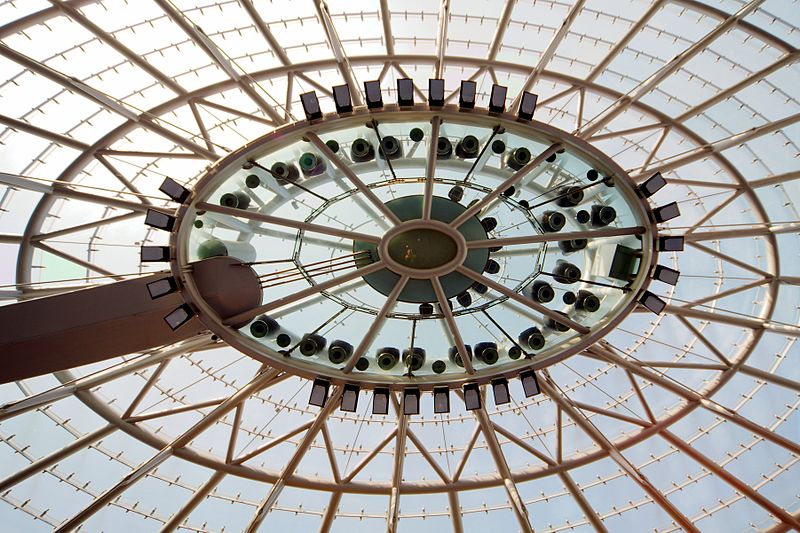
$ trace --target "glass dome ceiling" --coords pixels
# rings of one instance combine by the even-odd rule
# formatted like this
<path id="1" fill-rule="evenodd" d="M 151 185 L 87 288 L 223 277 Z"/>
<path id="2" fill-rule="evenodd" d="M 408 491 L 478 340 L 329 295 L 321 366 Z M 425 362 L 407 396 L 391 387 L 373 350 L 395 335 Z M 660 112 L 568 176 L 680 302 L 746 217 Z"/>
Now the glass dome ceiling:
<path id="1" fill-rule="evenodd" d="M 381 79 L 385 102 L 395 102 L 397 78 L 412 78 L 424 101 L 429 78 L 442 78 L 454 104 L 461 79 L 477 81 L 478 106 L 486 107 L 493 83 L 507 86 L 509 108 L 523 89 L 540 95 L 535 119 L 583 138 L 640 181 L 659 170 L 669 183 L 657 196 L 659 204 L 678 201 L 682 216 L 660 226 L 662 234 L 685 236 L 685 251 L 660 254 L 660 263 L 681 271 L 677 286 L 653 283 L 651 290 L 669 303 L 664 314 L 632 313 L 601 342 L 538 373 L 542 393 L 527 399 L 518 380 L 510 380 L 512 403 L 495 406 L 489 391 L 483 409 L 467 411 L 458 394 L 451 394 L 450 413 L 432 414 L 430 395 L 423 395 L 420 415 L 371 415 L 371 392 L 364 390 L 356 413 L 307 405 L 312 382 L 272 370 L 210 336 L 0 387 L 0 516 L 10 531 L 178 530 L 423 531 L 535 530 L 784 531 L 799 527 L 800 354 L 798 350 L 800 151 L 799 8 L 788 0 L 507 2 L 301 2 L 246 0 L 201 3 L 172 0 L 141 1 L 29 0 L 0 2 L 0 143 L 0 303 L 8 304 L 163 270 L 163 265 L 140 262 L 141 245 L 166 245 L 170 236 L 142 224 L 148 206 L 173 208 L 158 189 L 166 175 L 192 188 L 215 160 L 284 124 L 304 118 L 299 94 L 315 89 L 325 112 L 334 111 L 330 87 L 348 83 L 358 106 L 364 81 Z"/>

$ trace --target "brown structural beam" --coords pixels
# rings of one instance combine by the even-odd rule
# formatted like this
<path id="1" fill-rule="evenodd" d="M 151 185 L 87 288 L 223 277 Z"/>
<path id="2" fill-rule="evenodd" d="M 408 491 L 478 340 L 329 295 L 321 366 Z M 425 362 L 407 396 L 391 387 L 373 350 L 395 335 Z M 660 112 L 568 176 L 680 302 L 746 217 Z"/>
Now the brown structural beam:
<path id="1" fill-rule="evenodd" d="M 179 342 L 205 331 L 207 327 L 194 316 L 174 330 L 165 321 L 166 316 L 185 303 L 180 292 L 174 292 L 152 299 L 146 284 L 171 276 L 167 271 L 136 278 L 0 307 L 0 384 L 76 367 Z M 239 260 L 228 257 L 215 257 L 192 265 L 198 289 L 209 306 L 223 318 L 260 305 L 262 295 L 257 275 L 252 268 L 242 268 Z"/>
<path id="2" fill-rule="evenodd" d="M 88 364 L 177 342 L 190 337 L 206 329 L 195 317 L 174 332 L 164 321 L 164 317 L 184 302 L 177 292 L 152 300 L 145 284 L 167 276 L 166 272 L 133 279 L 0 307 L 0 382 L 5 383 Z"/>

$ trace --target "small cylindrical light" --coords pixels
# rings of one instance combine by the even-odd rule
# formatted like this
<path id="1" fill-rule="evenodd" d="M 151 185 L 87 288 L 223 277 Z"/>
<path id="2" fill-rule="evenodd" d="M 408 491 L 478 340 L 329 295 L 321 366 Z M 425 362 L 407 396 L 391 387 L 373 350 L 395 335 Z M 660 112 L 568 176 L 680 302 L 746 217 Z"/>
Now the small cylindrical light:
<path id="1" fill-rule="evenodd" d="M 671 268 L 661 265 L 656 265 L 654 272 L 653 279 L 675 286 L 677 284 L 680 274 L 680 272 Z"/>
<path id="2" fill-rule="evenodd" d="M 497 227 L 498 223 L 496 218 L 492 217 L 484 217 L 480 222 L 483 228 L 487 233 L 493 231 Z"/>
<path id="3" fill-rule="evenodd" d="M 167 177 L 162 183 L 158 190 L 165 194 L 175 202 L 182 203 L 190 197 L 192 191 L 186 188 L 176 181 L 171 178 Z"/>
<path id="4" fill-rule="evenodd" d="M 592 313 L 599 310 L 601 303 L 598 297 L 591 292 L 586 290 L 579 290 L 577 296 L 575 304 L 576 309 L 583 310 Z"/>
<path id="5" fill-rule="evenodd" d="M 356 138 L 351 145 L 351 159 L 355 162 L 365 162 L 373 160 L 375 156 L 375 151 L 373 145 L 365 139 L 361 138 Z"/>
<path id="6" fill-rule="evenodd" d="M 450 412 L 449 387 L 434 387 L 433 391 L 434 403 L 434 413 L 439 414 L 448 413 Z"/>
<path id="7" fill-rule="evenodd" d="M 299 346 L 299 350 L 303 356 L 311 356 L 320 352 L 326 346 L 326 339 L 318 334 L 307 334 L 302 339 Z"/>
<path id="8" fill-rule="evenodd" d="M 153 209 L 148 209 L 145 218 L 145 224 L 151 227 L 171 232 L 176 222 L 176 218 L 160 211 Z"/>
<path id="9" fill-rule="evenodd" d="M 392 160 L 397 159 L 403 156 L 403 152 L 402 145 L 396 137 L 392 136 L 386 136 L 381 139 L 381 145 L 379 150 L 379 154 L 382 159 L 387 159 Z"/>
<path id="10" fill-rule="evenodd" d="M 321 174 L 326 171 L 326 162 L 318 154 L 311 152 L 307 152 L 302 154 L 298 161 L 301 170 L 304 175 L 309 177 Z"/>
<path id="11" fill-rule="evenodd" d="M 680 216 L 680 210 L 677 202 L 672 202 L 670 203 L 653 209 L 653 215 L 656 221 L 659 223 L 665 222 Z"/>
<path id="12" fill-rule="evenodd" d="M 591 223 L 593 227 L 603 227 L 607 226 L 616 219 L 616 211 L 612 206 L 594 205 L 593 204 L 591 214 Z"/>
<path id="13" fill-rule="evenodd" d="M 465 291 L 456 296 L 456 301 L 463 307 L 469 307 L 472 303 L 472 298 L 469 292 Z"/>
<path id="14" fill-rule="evenodd" d="M 524 393 L 527 398 L 537 395 L 541 392 L 539 387 L 538 380 L 534 371 L 530 370 L 525 372 L 520 373 L 519 377 L 522 384 Z"/>
<path id="15" fill-rule="evenodd" d="M 582 188 L 577 186 L 573 186 L 571 187 L 564 187 L 558 190 L 556 204 L 562 207 L 574 207 L 580 204 L 585 196 Z"/>
<path id="16" fill-rule="evenodd" d="M 274 336 L 281 329 L 277 321 L 268 315 L 260 315 L 250 324 L 250 331 L 253 336 L 257 338 L 268 338 Z"/>
<path id="17" fill-rule="evenodd" d="M 335 106 L 337 113 L 341 114 L 345 113 L 349 113 L 353 111 L 353 107 L 351 97 L 349 85 L 345 84 L 343 85 L 335 86 L 332 88 Z"/>
<path id="18" fill-rule="evenodd" d="M 340 410 L 344 412 L 356 412 L 360 389 L 357 385 L 349 384 L 345 384 L 343 390 L 341 399 Z"/>
<path id="19" fill-rule="evenodd" d="M 454 202 L 460 202 L 463 198 L 464 194 L 464 190 L 461 186 L 455 185 L 448 192 L 448 198 Z"/>
<path id="20" fill-rule="evenodd" d="M 429 89 L 428 100 L 429 106 L 440 107 L 444 105 L 445 101 L 445 83 L 444 79 L 429 79 Z"/>
<path id="21" fill-rule="evenodd" d="M 587 239 L 574 239 L 570 240 L 559 241 L 558 245 L 561 251 L 566 255 L 585 249 L 588 243 Z"/>
<path id="22" fill-rule="evenodd" d="M 300 95 L 301 103 L 307 120 L 312 121 L 322 117 L 321 109 L 318 98 L 314 90 Z"/>
<path id="23" fill-rule="evenodd" d="M 389 347 L 384 347 L 377 350 L 376 358 L 378 365 L 381 369 L 387 371 L 392 369 L 398 362 L 400 358 L 400 353 L 397 348 Z"/>
<path id="24" fill-rule="evenodd" d="M 466 410 L 476 410 L 481 408 L 481 398 L 479 385 L 475 383 L 464 384 L 463 389 L 464 401 Z"/>
<path id="25" fill-rule="evenodd" d="M 660 172 L 657 172 L 638 186 L 637 190 L 640 195 L 646 198 L 652 196 L 667 184 L 666 180 L 662 176 Z"/>
<path id="26" fill-rule="evenodd" d="M 386 388 L 376 388 L 373 392 L 373 399 L 372 414 L 379 415 L 384 415 L 388 414 L 389 405 L 390 389 Z"/>
<path id="27" fill-rule="evenodd" d="M 578 281 L 581 276 L 581 270 L 575 265 L 569 262 L 562 260 L 558 260 L 553 273 L 554 280 L 560 283 L 567 284 L 572 284 Z"/>
<path id="28" fill-rule="evenodd" d="M 174 293 L 177 289 L 177 283 L 173 277 L 166 277 L 147 284 L 147 289 L 150 295 L 151 299 L 156 299 L 169 294 Z"/>
<path id="29" fill-rule="evenodd" d="M 503 378 L 496 378 L 491 381 L 493 392 L 494 401 L 495 405 L 500 405 L 510 403 L 510 393 L 507 379 Z"/>
<path id="30" fill-rule="evenodd" d="M 566 218 L 560 211 L 545 211 L 541 216 L 540 221 L 544 231 L 552 233 L 560 231 L 566 223 Z"/>
<path id="31" fill-rule="evenodd" d="M 328 356 L 330 361 L 335 364 L 340 364 L 349 359 L 353 352 L 353 346 L 345 341 L 341 340 L 336 340 L 331 343 L 328 352 Z"/>
<path id="32" fill-rule="evenodd" d="M 171 260 L 170 246 L 141 246 L 141 262 L 167 262 Z"/>
<path id="33" fill-rule="evenodd" d="M 437 159 L 450 159 L 453 153 L 453 149 L 451 141 L 446 137 L 439 137 L 437 143 Z"/>
<path id="34" fill-rule="evenodd" d="M 521 169 L 531 161 L 531 153 L 529 149 L 524 147 L 520 147 L 513 150 L 509 155 L 506 162 L 509 167 L 517 171 Z M 493 144 L 493 151 L 494 149 L 494 142 Z"/>
<path id="35" fill-rule="evenodd" d="M 417 388 L 406 388 L 403 392 L 403 399 L 402 406 L 404 415 L 417 415 L 420 411 L 420 390 Z"/>
<path id="36" fill-rule="evenodd" d="M 482 342 L 475 345 L 475 358 L 480 361 L 488 365 L 493 365 L 499 360 L 499 352 L 496 343 L 492 342 Z"/>
<path id="37" fill-rule="evenodd" d="M 249 195 L 244 191 L 237 191 L 226 193 L 221 196 L 219 202 L 221 206 L 232 208 L 245 209 L 249 206 L 251 199 Z"/>
<path id="38" fill-rule="evenodd" d="M 661 236 L 658 240 L 658 251 L 673 251 L 675 252 L 684 250 L 684 236 Z"/>
<path id="39" fill-rule="evenodd" d="M 561 333 L 569 331 L 570 327 L 563 322 L 559 320 L 550 317 L 547 321 L 547 326 L 552 329 L 556 331 Z M 557 314 L 567 317 L 566 313 L 560 311 L 556 311 Z"/>
<path id="40" fill-rule="evenodd" d="M 378 109 L 383 107 L 383 103 L 380 84 L 381 81 L 375 80 L 373 81 L 365 81 L 364 84 L 365 94 L 367 106 L 370 109 Z"/>
<path id="41" fill-rule="evenodd" d="M 174 331 L 176 330 L 192 318 L 195 314 L 194 310 L 187 304 L 183 304 L 170 312 L 164 319 L 170 328 Z"/>
<path id="42" fill-rule="evenodd" d="M 502 113 L 505 111 L 505 107 L 507 91 L 507 87 L 494 84 L 491 89 L 489 105 L 489 111 L 493 113 Z"/>
<path id="43" fill-rule="evenodd" d="M 324 379 L 316 378 L 313 383 L 311 394 L 309 400 L 309 404 L 319 407 L 323 407 L 327 401 L 329 392 L 330 382 Z"/>
<path id="44" fill-rule="evenodd" d="M 656 295 L 648 291 L 644 291 L 643 296 L 639 299 L 639 303 L 647 309 L 657 315 L 661 314 L 665 308 L 667 304 L 660 298 Z"/>
<path id="45" fill-rule="evenodd" d="M 397 98 L 399 106 L 414 106 L 414 87 L 413 80 L 409 78 L 401 78 L 397 80 Z"/>
<path id="46" fill-rule="evenodd" d="M 528 328 L 519 334 L 518 340 L 522 346 L 534 350 L 539 350 L 543 348 L 546 341 L 544 336 L 541 332 L 538 327 L 533 326 L 533 327 Z"/>
<path id="47" fill-rule="evenodd" d="M 433 309 L 434 311 L 433 305 L 429 303 L 423 303 L 419 305 L 419 314 L 424 316 L 428 316 L 433 314 Z"/>
<path id="48" fill-rule="evenodd" d="M 476 82 L 471 80 L 463 80 L 461 83 L 459 97 L 459 106 L 463 109 L 472 109 L 475 107 L 477 87 Z"/>
<path id="49" fill-rule="evenodd" d="M 426 352 L 423 348 L 417 347 L 412 347 L 414 348 L 403 350 L 403 359 L 405 366 L 409 368 L 412 371 L 417 371 L 424 365 L 426 358 Z"/>
<path id="50" fill-rule="evenodd" d="M 480 147 L 480 143 L 476 136 L 470 135 L 466 135 L 456 145 L 456 156 L 463 159 L 471 159 L 475 158 L 479 155 Z"/>
<path id="51" fill-rule="evenodd" d="M 538 95 L 525 91 L 522 95 L 518 112 L 518 118 L 522 120 L 529 121 L 533 119 L 533 117 L 538 99 Z"/>
<path id="52" fill-rule="evenodd" d="M 492 259 L 489 259 L 486 264 L 484 268 L 484 271 L 489 274 L 496 274 L 500 271 L 500 267 L 499 263 L 498 263 Z"/>
<path id="53" fill-rule="evenodd" d="M 464 367 L 462 356 L 459 352 L 457 346 L 451 346 L 448 351 L 448 355 L 451 362 L 460 367 Z M 467 356 L 471 361 L 472 357 L 472 350 L 471 345 L 465 345 L 465 349 L 467 353 Z"/>
<path id="54" fill-rule="evenodd" d="M 432 370 L 437 374 L 439 374 L 443 373 L 446 369 L 446 364 L 445 362 L 441 360 L 437 360 L 432 363 Z"/>
<path id="55" fill-rule="evenodd" d="M 555 292 L 551 285 L 545 281 L 541 280 L 536 280 L 531 289 L 531 296 L 533 300 L 542 303 L 547 303 L 553 300 L 555 296 Z"/>
<path id="56" fill-rule="evenodd" d="M 296 166 L 282 162 L 275 162 L 271 168 L 271 174 L 277 179 L 287 181 L 295 181 L 299 178 L 300 174 Z"/>

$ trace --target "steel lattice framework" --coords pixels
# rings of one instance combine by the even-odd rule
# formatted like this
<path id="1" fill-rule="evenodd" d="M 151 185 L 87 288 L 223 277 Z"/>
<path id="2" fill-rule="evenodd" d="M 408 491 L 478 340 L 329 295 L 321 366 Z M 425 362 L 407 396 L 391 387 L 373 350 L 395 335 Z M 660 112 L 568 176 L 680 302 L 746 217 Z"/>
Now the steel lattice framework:
<path id="1" fill-rule="evenodd" d="M 0 246 L 9 251 L 0 298 L 11 303 L 151 272 L 137 257 L 140 244 L 164 242 L 140 222 L 148 207 L 167 204 L 156 189 L 167 174 L 191 186 L 211 162 L 256 137 L 300 118 L 299 93 L 314 89 L 330 108 L 331 86 L 346 83 L 360 106 L 362 81 L 412 77 L 420 100 L 429 77 L 445 77 L 449 102 L 457 100 L 460 79 L 477 80 L 482 98 L 493 82 L 508 84 L 511 107 L 524 89 L 540 94 L 537 119 L 573 133 L 611 156 L 637 180 L 661 171 L 685 214 L 667 230 L 686 239 L 687 251 L 670 259 L 682 272 L 682 284 L 659 295 L 670 302 L 663 316 L 633 313 L 614 332 L 581 353 L 541 372 L 542 396 L 467 412 L 457 398 L 449 415 L 403 416 L 397 396 L 388 416 L 338 412 L 339 387 L 322 410 L 306 405 L 307 381 L 260 365 L 208 335 L 92 368 L 82 368 L 0 387 L 0 437 L 4 441 L 0 491 L 4 518 L 31 530 L 43 524 L 60 531 L 141 528 L 196 531 L 267 530 L 296 523 L 309 530 L 442 528 L 462 531 L 480 527 L 548 531 L 582 528 L 604 531 L 646 526 L 659 530 L 800 529 L 796 463 L 800 459 L 797 284 L 799 115 L 797 9 L 765 0 L 719 2 L 718 7 L 693 0 L 631 1 L 630 12 L 589 0 L 509 2 L 488 9 L 444 0 L 437 13 L 423 3 L 409 7 L 384 0 L 364 8 L 319 0 L 280 6 L 250 0 L 193 3 L 168 0 L 138 2 L 54 0 L 43 6 L 11 1 L 0 3 L 0 53 L 7 79 L 1 83 Z"/>

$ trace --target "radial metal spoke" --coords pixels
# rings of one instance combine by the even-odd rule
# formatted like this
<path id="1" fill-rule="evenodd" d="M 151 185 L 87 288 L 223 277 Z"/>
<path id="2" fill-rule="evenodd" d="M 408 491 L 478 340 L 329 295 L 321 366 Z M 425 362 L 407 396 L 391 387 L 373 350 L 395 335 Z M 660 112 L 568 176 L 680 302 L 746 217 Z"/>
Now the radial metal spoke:
<path id="1" fill-rule="evenodd" d="M 255 377 L 246 385 L 228 398 L 211 412 L 205 415 L 202 419 L 160 451 L 127 474 L 115 485 L 108 489 L 98 496 L 87 506 L 70 519 L 64 522 L 55 530 L 59 533 L 67 533 L 73 531 L 101 509 L 110 503 L 127 489 L 174 455 L 175 450 L 185 446 L 200 433 L 225 416 L 229 411 L 233 409 L 263 387 L 281 372 L 275 369 L 268 369 Z"/>
<path id="2" fill-rule="evenodd" d="M 582 325 L 548 308 L 535 300 L 528 298 L 483 275 L 477 273 L 463 266 L 459 266 L 456 270 L 460 273 L 499 292 L 505 296 L 545 316 L 565 325 L 581 334 L 589 333 L 590 328 Z"/>
<path id="3" fill-rule="evenodd" d="M 46 470 L 67 458 L 76 453 L 91 446 L 117 429 L 115 425 L 109 424 L 79 438 L 63 447 L 58 449 L 50 454 L 39 459 L 24 467 L 0 481 L 0 493 L 4 492 L 21 482 L 41 472 Z"/>
<path id="4" fill-rule="evenodd" d="M 434 67 L 435 78 L 443 78 L 444 60 L 447 42 L 447 33 L 450 14 L 450 0 L 441 0 L 438 16 L 438 27 L 436 41 L 436 61 Z"/>
<path id="5" fill-rule="evenodd" d="M 66 135 L 56 133 L 47 129 L 38 127 L 18 119 L 13 118 L 0 113 L 0 123 L 16 130 L 20 131 L 43 138 L 64 146 L 78 150 L 84 151 L 89 150 L 90 145 L 77 140 Z"/>
<path id="6" fill-rule="evenodd" d="M 336 386 L 325 404 L 288 461 L 283 469 L 279 478 L 273 485 L 269 492 L 257 507 L 256 512 L 245 530 L 248 533 L 253 533 L 257 531 L 281 493 L 289 477 L 293 475 L 297 467 L 316 438 L 322 427 L 333 410 L 339 406 L 343 388 Z"/>
<path id="7" fill-rule="evenodd" d="M 755 423 L 733 410 L 715 402 L 688 388 L 676 381 L 661 373 L 646 368 L 637 361 L 619 355 L 613 347 L 609 347 L 604 341 L 593 347 L 591 351 L 587 350 L 587 354 L 594 355 L 604 360 L 626 369 L 652 383 L 661 387 L 690 402 L 694 402 L 711 412 L 736 424 L 755 434 L 796 454 L 800 454 L 800 445 L 769 429 Z"/>
<path id="8" fill-rule="evenodd" d="M 694 243 L 700 241 L 708 241 L 743 238 L 767 236 L 777 234 L 794 233 L 800 231 L 800 223 L 767 225 L 770 223 L 756 223 L 751 225 L 747 224 L 736 228 L 693 232 L 684 234 L 684 240 L 689 243 Z"/>
<path id="9" fill-rule="evenodd" d="M 572 24 L 583 8 L 586 0 L 576 0 L 570 8 L 566 16 L 541 55 L 536 66 L 532 70 L 523 84 L 521 89 L 511 106 L 512 109 L 518 105 L 523 91 L 529 91 L 535 84 L 541 74 L 546 68 L 564 39 L 567 35 Z"/>
<path id="10" fill-rule="evenodd" d="M 800 325 L 793 325 L 773 323 L 766 319 L 752 318 L 748 316 L 740 315 L 723 314 L 723 312 L 714 312 L 679 306 L 667 305 L 664 312 L 687 318 L 692 318 L 700 320 L 706 320 L 723 324 L 758 330 L 764 329 L 776 332 L 793 337 L 800 337 Z"/>
<path id="11" fill-rule="evenodd" d="M 636 466 L 623 456 L 617 447 L 598 429 L 594 425 L 586 415 L 575 406 L 573 402 L 558 389 L 556 385 L 551 384 L 549 375 L 543 374 L 544 379 L 539 380 L 540 387 L 597 445 L 608 453 L 611 459 L 615 461 L 630 478 L 634 481 L 686 531 L 694 533 L 700 533 L 690 519 L 682 513 L 652 484 Z"/>
<path id="12" fill-rule="evenodd" d="M 437 156 L 439 132 L 441 123 L 441 119 L 437 116 L 431 120 L 431 130 L 430 141 L 426 165 L 425 181 L 422 216 L 423 220 L 430 220 L 431 214 L 435 176 L 435 172 Z"/>
<path id="13" fill-rule="evenodd" d="M 219 470 L 215 472 L 202 486 L 193 491 L 191 498 L 174 514 L 169 519 L 160 530 L 160 533 L 167 533 L 177 530 L 196 507 L 205 500 L 211 491 L 215 489 L 225 476 L 227 472 Z"/>
<path id="14" fill-rule="evenodd" d="M 319 533 L 329 533 L 333 522 L 336 517 L 338 511 L 338 507 L 342 497 L 342 492 L 332 492 L 320 525 Z"/>
<path id="15" fill-rule="evenodd" d="M 471 241 L 466 242 L 468 248 L 472 249 L 479 248 L 503 247 L 517 245 L 534 244 L 579 239 L 601 238 L 634 235 L 640 235 L 646 233 L 646 228 L 639 226 L 634 227 L 618 228 L 608 228 L 592 230 L 558 233 L 548 233 L 537 235 L 529 235 L 517 237 L 488 239 Z"/>
<path id="16" fill-rule="evenodd" d="M 323 0 L 312 0 L 321 24 L 325 32 L 328 44 L 337 62 L 341 74 L 350 89 L 350 93 L 354 103 L 358 106 L 364 105 L 364 100 L 348 57 L 331 18 L 328 6 Z"/>
<path id="17" fill-rule="evenodd" d="M 195 338 L 167 348 L 156 351 L 151 354 L 136 357 L 128 361 L 74 380 L 49 390 L 24 398 L 4 404 L 0 408 L 0 421 L 49 404 L 67 397 L 80 390 L 88 390 L 169 359 L 183 354 L 213 347 L 215 343 L 210 340 L 210 335 Z"/>
<path id="18" fill-rule="evenodd" d="M 475 371 L 469 353 L 464 343 L 463 338 L 456 322 L 448 301 L 441 284 L 439 278 L 432 278 L 430 281 L 432 285 L 438 301 L 440 309 L 443 314 L 449 330 L 452 336 L 466 372 L 472 375 Z"/>
<path id="19" fill-rule="evenodd" d="M 373 205 L 382 214 L 395 225 L 400 224 L 400 220 L 350 168 L 348 164 L 339 157 L 313 132 L 307 131 L 305 135 L 308 140 L 322 153 L 324 157 L 330 161 Z"/>
<path id="20" fill-rule="evenodd" d="M 400 294 L 406 286 L 410 277 L 404 274 L 397 282 L 390 293 L 387 297 L 378 313 L 369 328 L 364 334 L 362 339 L 345 365 L 342 370 L 346 374 L 350 374 L 361 356 L 362 357 L 380 331 L 388 315 L 393 309 Z"/>
<path id="21" fill-rule="evenodd" d="M 458 228 L 470 218 L 475 216 L 493 200 L 499 196 L 510 187 L 516 184 L 532 171 L 545 162 L 547 158 L 556 153 L 562 146 L 558 143 L 554 143 L 544 151 L 522 168 L 514 173 L 507 179 L 471 207 L 468 208 L 460 215 L 449 224 L 454 228 Z"/>
<path id="22" fill-rule="evenodd" d="M 582 129 L 575 132 L 579 137 L 587 138 L 604 127 L 616 117 L 642 98 L 693 58 L 703 52 L 716 39 L 726 33 L 742 19 L 754 11 L 762 4 L 764 0 L 753 0 L 729 17 L 710 32 L 695 42 L 688 48 L 677 55 L 652 75 L 638 85 L 632 90 L 618 99 L 610 106 L 596 117 L 584 125 Z"/>
<path id="23" fill-rule="evenodd" d="M 481 407 L 473 411 L 474 416 L 478 422 L 499 474 L 503 480 L 504 487 L 507 493 L 511 507 L 522 531 L 528 533 L 534 533 L 529 519 L 527 509 L 518 490 L 512 474 L 500 445 L 488 414 L 485 408 L 485 395 Z"/>
<path id="24" fill-rule="evenodd" d="M 401 408 L 397 408 L 397 424 L 395 448 L 393 458 L 392 484 L 388 509 L 387 533 L 396 533 L 398 529 L 400 490 L 403 477 L 403 470 L 406 453 L 406 445 L 408 426 L 408 419 Z M 397 403 L 396 398 L 393 402 Z"/>
<path id="25" fill-rule="evenodd" d="M 377 271 L 385 267 L 384 262 L 380 261 L 326 281 L 316 284 L 292 294 L 277 299 L 248 311 L 242 312 L 223 321 L 227 325 L 238 323 L 249 320 L 262 313 L 267 313 L 273 310 L 277 309 L 340 285 L 346 282 L 369 274 Z"/>
<path id="26" fill-rule="evenodd" d="M 338 237 L 355 241 L 361 241 L 374 244 L 378 244 L 381 240 L 380 237 L 318 224 L 311 223 L 263 214 L 259 212 L 221 206 L 205 202 L 201 202 L 196 205 L 197 212 L 204 211 L 253 220 L 269 224 L 276 225 Z"/>
<path id="27" fill-rule="evenodd" d="M 348 483 L 376 457 L 397 435 L 397 428 L 394 428 L 384 439 L 371 449 L 369 453 L 364 458 L 352 471 L 343 478 L 342 483 Z"/>
<path id="28" fill-rule="evenodd" d="M 786 524 L 800 531 L 800 520 L 755 490 L 714 461 L 703 454 L 696 448 L 687 443 L 666 429 L 661 429 L 659 434 L 679 450 L 699 463 L 706 469 L 725 481 L 737 491 L 760 506 L 777 519 Z"/>

